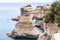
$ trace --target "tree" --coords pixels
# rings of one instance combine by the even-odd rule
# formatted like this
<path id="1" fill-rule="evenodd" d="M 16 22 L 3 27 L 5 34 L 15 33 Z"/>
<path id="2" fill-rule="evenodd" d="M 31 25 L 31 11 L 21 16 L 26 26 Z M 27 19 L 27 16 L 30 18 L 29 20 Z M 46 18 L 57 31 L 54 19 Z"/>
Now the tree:
<path id="1" fill-rule="evenodd" d="M 60 1 L 55 1 L 57 2 L 52 3 L 50 10 L 50 12 L 46 13 L 45 18 L 45 22 L 49 22 L 49 21 L 58 23 L 59 28 L 60 26 Z"/>
<path id="2" fill-rule="evenodd" d="M 50 22 L 48 21 L 53 22 L 53 17 L 52 19 L 53 15 L 53 12 L 52 11 L 48 11 L 44 17 L 45 17 L 45 22 L 47 23 Z"/>

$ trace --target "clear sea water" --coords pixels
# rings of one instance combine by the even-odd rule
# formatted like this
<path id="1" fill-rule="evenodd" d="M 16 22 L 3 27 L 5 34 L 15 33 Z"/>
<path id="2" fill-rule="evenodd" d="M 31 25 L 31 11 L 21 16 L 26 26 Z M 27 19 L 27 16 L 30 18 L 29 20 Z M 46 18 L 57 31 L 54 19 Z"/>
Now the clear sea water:
<path id="1" fill-rule="evenodd" d="M 34 7 L 36 7 L 38 5 L 45 5 L 45 3 L 0 3 L 0 40 L 37 40 L 35 39 L 23 38 L 15 39 L 8 37 L 6 34 L 11 32 L 15 27 L 15 23 L 17 22 L 11 20 L 11 18 L 13 18 L 19 15 L 20 15 L 20 7 L 24 6 L 25 5 L 30 4 Z M 36 29 L 40 31 L 41 34 L 42 32 L 42 30 L 40 30 L 37 28 Z"/>

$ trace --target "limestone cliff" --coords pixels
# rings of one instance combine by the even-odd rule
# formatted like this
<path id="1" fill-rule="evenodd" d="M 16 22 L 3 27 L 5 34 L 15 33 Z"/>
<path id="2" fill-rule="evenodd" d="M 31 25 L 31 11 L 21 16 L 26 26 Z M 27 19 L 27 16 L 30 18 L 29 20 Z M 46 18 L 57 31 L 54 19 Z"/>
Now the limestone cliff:
<path id="1" fill-rule="evenodd" d="M 8 34 L 8 36 L 13 37 L 13 38 L 18 38 L 19 37 L 19 38 L 22 37 L 22 38 L 25 38 L 26 37 L 26 38 L 38 38 L 39 34 L 37 30 L 33 28 L 35 27 L 33 20 L 32 20 L 33 17 L 32 14 L 28 14 L 28 15 L 26 14 L 26 15 L 21 15 L 18 22 L 15 24 L 15 29 L 11 33 Z M 26 15 L 27 15 L 27 16 Z"/>

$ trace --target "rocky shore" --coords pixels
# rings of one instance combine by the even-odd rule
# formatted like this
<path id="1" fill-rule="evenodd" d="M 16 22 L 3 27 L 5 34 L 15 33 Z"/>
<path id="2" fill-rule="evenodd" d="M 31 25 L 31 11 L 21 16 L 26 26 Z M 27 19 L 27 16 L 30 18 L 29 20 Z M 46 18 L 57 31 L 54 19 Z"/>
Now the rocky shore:
<path id="1" fill-rule="evenodd" d="M 19 21 L 15 24 L 15 27 L 12 32 L 7 34 L 9 37 L 12 37 L 12 38 L 37 38 L 37 40 L 56 40 L 53 38 L 53 35 L 54 33 L 57 33 L 58 30 L 57 25 L 56 23 L 45 23 L 43 17 L 44 16 L 44 12 L 42 12 L 43 10 L 42 11 L 43 7 L 42 6 L 38 6 L 33 12 L 31 5 L 28 5 L 22 8 L 21 8 L 21 15 L 16 18 L 11 19 L 14 21 Z M 34 29 L 34 27 L 38 27 L 39 29 L 42 29 L 44 32 L 43 35 L 39 33 L 39 31 L 35 29 Z M 39 22 L 36 24 L 33 22 L 33 19 L 36 19 L 36 20 L 42 20 L 41 22 Z M 40 15 L 42 13 L 42 15 Z M 60 30 L 60 29 L 59 29 Z M 60 32 L 60 31 L 59 31 Z M 42 35 L 42 36 L 41 36 Z"/>
<path id="2" fill-rule="evenodd" d="M 24 14 L 20 14 L 22 15 L 18 17 L 20 18 L 17 18 L 11 20 L 18 21 L 15 25 L 15 26 L 14 30 L 10 33 L 6 34 L 10 37 L 15 38 L 38 38 L 39 34 L 38 30 L 34 29 L 35 25 L 32 19 L 33 19 L 33 17 L 32 13 L 27 11 L 26 14 L 22 13 Z M 24 9 L 24 11 L 25 11 L 25 10 Z"/>

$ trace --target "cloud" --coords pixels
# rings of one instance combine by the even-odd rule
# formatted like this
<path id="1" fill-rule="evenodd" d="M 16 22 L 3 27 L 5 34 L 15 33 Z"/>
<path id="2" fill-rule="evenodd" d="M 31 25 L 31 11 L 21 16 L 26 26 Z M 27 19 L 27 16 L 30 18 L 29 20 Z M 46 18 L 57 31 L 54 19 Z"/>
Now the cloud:
<path id="1" fill-rule="evenodd" d="M 49 3 L 50 2 L 54 2 L 56 0 L 0 0 L 0 3 L 10 3 L 8 2 L 12 3 L 10 2 L 14 3 L 12 2 L 16 3 L 20 2 L 27 3 L 27 2 L 32 3 L 37 2 L 35 3 L 39 2 L 37 3 L 44 2 Z"/>

